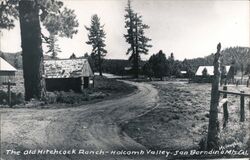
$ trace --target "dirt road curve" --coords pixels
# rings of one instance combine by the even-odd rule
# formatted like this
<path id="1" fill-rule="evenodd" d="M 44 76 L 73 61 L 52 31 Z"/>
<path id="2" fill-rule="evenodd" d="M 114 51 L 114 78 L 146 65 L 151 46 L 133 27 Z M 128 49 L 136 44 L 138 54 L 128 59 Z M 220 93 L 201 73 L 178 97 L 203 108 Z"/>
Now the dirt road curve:
<path id="1" fill-rule="evenodd" d="M 145 149 L 144 147 L 137 143 L 129 137 L 119 128 L 119 124 L 123 123 L 148 111 L 155 107 L 157 105 L 158 97 L 158 91 L 151 85 L 144 83 L 125 82 L 138 86 L 138 91 L 125 97 L 113 100 L 109 100 L 90 105 L 80 106 L 75 108 L 59 109 L 8 109 L 3 109 L 0 111 L 1 115 L 1 156 L 3 160 L 15 159 L 22 160 L 32 159 L 33 160 L 39 159 L 40 160 L 44 159 L 48 160 L 53 159 L 67 160 L 74 159 L 84 160 L 123 159 L 141 159 L 139 158 L 133 158 L 130 156 L 110 156 L 110 152 L 113 150 L 117 151 L 122 150 L 136 150 Z M 10 150 L 9 149 L 25 151 L 25 150 L 46 149 L 68 150 L 77 149 L 75 150 L 83 149 L 86 151 L 97 151 L 101 150 L 106 151 L 110 151 L 105 156 L 95 155 L 70 154 L 68 155 L 50 155 L 46 154 L 42 155 L 6 155 L 6 150 Z"/>

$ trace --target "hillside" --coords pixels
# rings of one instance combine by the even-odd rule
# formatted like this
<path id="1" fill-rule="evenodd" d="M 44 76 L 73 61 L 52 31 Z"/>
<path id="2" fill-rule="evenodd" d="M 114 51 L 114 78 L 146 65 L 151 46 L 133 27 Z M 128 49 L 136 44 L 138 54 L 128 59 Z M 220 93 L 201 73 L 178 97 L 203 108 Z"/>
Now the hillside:
<path id="1" fill-rule="evenodd" d="M 246 71 L 246 68 L 249 64 L 250 66 L 250 48 L 246 47 L 231 47 L 229 48 L 223 49 L 221 53 L 222 57 L 221 62 L 223 65 L 233 65 L 233 63 L 238 71 L 241 69 L 241 65 L 243 64 L 244 71 Z M 213 65 L 213 62 L 214 54 L 212 54 L 210 55 L 202 58 L 186 59 L 186 60 L 190 65 L 193 72 L 195 72 L 199 66 L 204 65 Z"/>

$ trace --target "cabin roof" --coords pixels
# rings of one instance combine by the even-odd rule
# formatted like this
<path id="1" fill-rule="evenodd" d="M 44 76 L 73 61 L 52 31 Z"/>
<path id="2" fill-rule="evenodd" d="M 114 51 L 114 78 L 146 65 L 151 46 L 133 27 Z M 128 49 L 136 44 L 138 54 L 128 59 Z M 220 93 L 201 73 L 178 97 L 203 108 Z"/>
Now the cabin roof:
<path id="1" fill-rule="evenodd" d="M 207 74 L 213 76 L 214 75 L 213 71 L 214 73 L 214 66 L 199 66 L 199 68 L 197 70 L 195 75 L 198 76 L 202 76 L 202 72 L 206 67 L 207 71 Z M 226 70 L 226 75 L 228 73 L 231 67 L 232 66 L 225 66 Z"/>
<path id="2" fill-rule="evenodd" d="M 56 59 L 44 60 L 44 66 L 45 74 L 45 78 L 69 78 L 88 77 L 93 76 L 93 73 L 87 59 L 81 58 L 78 58 L 74 59 Z"/>
<path id="3" fill-rule="evenodd" d="M 10 64 L 5 60 L 4 59 L 0 57 L 0 71 L 1 71 L 16 72 L 17 70 Z"/>

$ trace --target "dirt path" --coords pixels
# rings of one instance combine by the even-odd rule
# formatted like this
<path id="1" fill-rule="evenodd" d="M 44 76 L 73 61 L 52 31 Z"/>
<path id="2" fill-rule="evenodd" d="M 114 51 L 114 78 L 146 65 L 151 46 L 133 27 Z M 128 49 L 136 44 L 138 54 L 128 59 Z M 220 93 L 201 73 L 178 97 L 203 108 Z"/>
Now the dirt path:
<path id="1" fill-rule="evenodd" d="M 133 140 L 120 129 L 119 124 L 124 123 L 131 119 L 141 115 L 155 107 L 157 105 L 158 97 L 158 91 L 149 84 L 143 83 L 125 82 L 138 87 L 138 91 L 125 97 L 113 100 L 104 101 L 99 103 L 66 109 L 48 109 L 44 110 L 32 109 L 3 109 L 0 111 L 1 115 L 1 156 L 4 160 L 15 159 L 33 159 L 58 159 L 62 160 L 77 159 L 95 160 L 102 159 L 135 159 L 130 156 L 110 156 L 110 152 L 113 150 L 136 150 L 145 149 L 144 147 Z M 86 151 L 97 151 L 101 150 L 105 151 L 109 151 L 105 156 L 95 155 L 81 155 L 77 154 L 63 155 L 22 155 L 6 155 L 6 150 L 10 149 L 22 151 L 29 149 L 33 150 L 38 149 L 53 149 L 62 150 L 83 149 Z"/>

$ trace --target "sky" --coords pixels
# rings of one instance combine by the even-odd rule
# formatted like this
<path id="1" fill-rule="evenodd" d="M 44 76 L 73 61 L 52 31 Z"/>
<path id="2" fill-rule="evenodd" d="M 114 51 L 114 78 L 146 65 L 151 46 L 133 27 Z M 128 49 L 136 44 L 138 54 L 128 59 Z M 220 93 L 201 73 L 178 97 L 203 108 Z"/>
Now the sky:
<path id="1" fill-rule="evenodd" d="M 223 48 L 234 46 L 240 46 L 249 47 L 250 43 L 250 2 L 247 0 L 163 0 L 131 0 L 133 9 L 141 15 L 144 23 L 151 27 L 145 31 L 147 37 L 153 39 L 149 43 L 154 46 L 149 49 L 149 55 L 142 55 L 142 59 L 146 60 L 161 49 L 168 57 L 172 51 L 176 59 L 183 60 L 184 58 L 191 59 L 189 58 L 203 57 L 215 52 L 217 43 L 221 42 Z M 61 58 L 68 58 L 73 52 L 78 56 L 83 56 L 86 52 L 91 53 L 91 46 L 86 44 L 88 33 L 84 26 L 89 26 L 92 14 L 97 14 L 101 19 L 101 23 L 105 25 L 104 29 L 106 33 L 106 48 L 108 52 L 105 58 L 114 59 L 127 59 L 126 51 L 129 46 L 125 41 L 124 35 L 127 31 L 124 27 L 124 22 L 125 8 L 127 4 L 127 0 L 64 0 L 64 5 L 75 10 L 79 23 L 78 32 L 72 39 L 66 38 L 59 38 L 58 44 L 62 51 L 58 56 Z M 17 20 L 15 28 L 9 31 L 3 29 L 0 40 L 0 49 L 5 52 L 17 52 L 21 50 L 19 22 Z M 44 46 L 44 51 L 48 50 Z M 46 32 L 43 28 L 42 32 Z"/>

